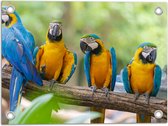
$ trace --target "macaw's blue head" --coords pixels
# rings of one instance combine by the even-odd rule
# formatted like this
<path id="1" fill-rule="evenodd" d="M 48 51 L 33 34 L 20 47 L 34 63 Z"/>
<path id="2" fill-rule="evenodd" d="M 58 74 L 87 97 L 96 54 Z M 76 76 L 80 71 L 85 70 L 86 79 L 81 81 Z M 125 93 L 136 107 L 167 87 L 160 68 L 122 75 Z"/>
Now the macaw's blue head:
<path id="1" fill-rule="evenodd" d="M 152 43 L 148 42 L 145 42 L 143 43 L 138 46 L 139 54 L 136 55 L 139 55 L 139 59 L 144 63 L 154 63 L 156 59 L 157 53 L 157 46 Z"/>
<path id="2" fill-rule="evenodd" d="M 60 42 L 62 39 L 62 23 L 57 21 L 53 21 L 55 22 L 51 22 L 49 25 L 49 27 L 48 31 L 47 36 L 51 43 L 52 42 Z"/>
<path id="3" fill-rule="evenodd" d="M 2 11 L 1 9 L 2 15 L 2 24 L 5 24 L 6 27 L 10 27 L 17 23 L 21 23 L 21 20 L 19 16 L 15 10 L 16 9 L 12 6 L 2 6 Z"/>
<path id="4" fill-rule="evenodd" d="M 83 53 L 87 53 L 85 52 L 90 51 L 95 54 L 99 54 L 101 51 L 103 47 L 104 49 L 103 43 L 100 38 L 100 37 L 95 34 L 87 34 L 83 36 L 80 40 L 80 47 Z"/>

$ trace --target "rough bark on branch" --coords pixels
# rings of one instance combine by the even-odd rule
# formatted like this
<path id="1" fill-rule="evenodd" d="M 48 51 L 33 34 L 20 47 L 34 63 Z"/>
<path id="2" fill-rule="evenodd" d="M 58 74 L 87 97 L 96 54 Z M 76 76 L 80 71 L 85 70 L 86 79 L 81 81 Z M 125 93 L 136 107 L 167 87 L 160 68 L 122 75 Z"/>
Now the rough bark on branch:
<path id="1" fill-rule="evenodd" d="M 150 103 L 148 104 L 145 103 L 145 99 L 142 95 L 137 101 L 134 101 L 134 95 L 132 94 L 114 92 L 110 92 L 108 97 L 105 96 L 105 93 L 100 90 L 97 90 L 93 96 L 91 90 L 87 87 L 72 86 L 70 85 L 55 84 L 52 90 L 49 91 L 49 82 L 45 81 L 42 82 L 44 82 L 44 86 L 40 87 L 35 85 L 35 84 L 29 82 L 25 87 L 24 89 L 26 93 L 23 95 L 27 97 L 31 94 L 33 94 L 35 98 L 36 97 L 42 94 L 47 93 L 54 93 L 55 99 L 58 100 L 63 103 L 76 105 L 85 106 L 93 106 L 103 108 L 130 112 L 144 114 L 144 113 L 147 115 L 154 116 L 154 112 L 157 110 L 161 110 L 163 113 L 163 119 L 167 120 L 167 100 L 157 98 L 153 97 L 150 98 Z M 2 70 L 2 86 L 5 88 L 9 88 L 9 85 L 11 68 L 6 68 L 8 69 Z"/>

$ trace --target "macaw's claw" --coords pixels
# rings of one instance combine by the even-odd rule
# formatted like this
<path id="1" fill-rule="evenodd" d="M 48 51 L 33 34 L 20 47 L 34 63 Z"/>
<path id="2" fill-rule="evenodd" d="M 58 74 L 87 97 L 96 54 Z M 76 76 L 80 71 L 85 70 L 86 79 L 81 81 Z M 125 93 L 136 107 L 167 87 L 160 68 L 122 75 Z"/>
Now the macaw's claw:
<path id="1" fill-rule="evenodd" d="M 109 89 L 107 87 L 104 87 L 100 89 L 103 90 L 105 93 L 106 97 L 107 97 L 109 93 Z"/>
<path id="2" fill-rule="evenodd" d="M 139 97 L 140 95 L 137 91 L 135 94 L 134 103 Z"/>
<path id="3" fill-rule="evenodd" d="M 57 81 L 53 79 L 51 81 L 50 79 L 49 89 L 47 90 L 51 91 L 55 83 L 57 83 Z"/>
<path id="4" fill-rule="evenodd" d="M 90 88 L 92 92 L 93 95 L 96 90 L 98 88 L 95 86 L 91 86 Z"/>
<path id="5" fill-rule="evenodd" d="M 149 103 L 149 101 L 150 97 L 148 93 L 146 93 L 144 94 L 145 98 L 145 101 L 148 105 Z"/>

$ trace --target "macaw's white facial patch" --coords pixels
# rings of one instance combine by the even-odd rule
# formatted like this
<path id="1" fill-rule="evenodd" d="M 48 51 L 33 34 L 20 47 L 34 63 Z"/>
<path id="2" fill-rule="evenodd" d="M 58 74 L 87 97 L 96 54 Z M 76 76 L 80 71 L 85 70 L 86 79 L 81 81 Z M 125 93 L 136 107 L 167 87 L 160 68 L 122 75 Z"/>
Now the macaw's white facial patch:
<path id="1" fill-rule="evenodd" d="M 86 42 L 84 43 L 89 44 L 96 43 L 95 39 L 91 37 L 86 37 L 88 38 L 81 38 L 81 41 Z"/>
<path id="2" fill-rule="evenodd" d="M 143 51 L 144 52 L 145 52 L 147 53 L 152 51 L 155 50 L 157 49 L 154 47 L 153 47 L 144 46 Z"/>
<path id="3" fill-rule="evenodd" d="M 7 15 L 2 15 L 2 20 L 3 22 L 7 22 L 9 20 L 9 16 Z"/>
<path id="4" fill-rule="evenodd" d="M 142 53 L 143 57 L 145 58 L 151 53 L 149 52 L 150 53 L 143 52 Z"/>
<path id="5" fill-rule="evenodd" d="M 49 33 L 52 34 L 53 30 L 54 29 L 49 29 Z"/>
<path id="6" fill-rule="evenodd" d="M 59 29 L 58 34 L 59 35 L 61 35 L 61 31 L 62 33 L 61 29 Z"/>
<path id="7" fill-rule="evenodd" d="M 145 47 L 142 52 L 143 57 L 145 58 L 149 55 L 150 55 L 151 52 L 157 49 L 155 48 L 149 47 Z"/>
<path id="8" fill-rule="evenodd" d="M 98 48 L 98 43 L 94 42 L 95 43 L 89 43 L 88 46 L 92 48 L 93 51 L 95 49 Z"/>
<path id="9" fill-rule="evenodd" d="M 15 9 L 13 6 L 9 6 L 7 9 L 7 13 L 12 14 L 10 13 L 14 13 Z"/>
<path id="10" fill-rule="evenodd" d="M 93 50 L 97 48 L 98 48 L 98 44 L 95 40 L 95 39 L 91 37 L 86 37 L 88 38 L 82 38 L 79 40 L 85 43 Z"/>

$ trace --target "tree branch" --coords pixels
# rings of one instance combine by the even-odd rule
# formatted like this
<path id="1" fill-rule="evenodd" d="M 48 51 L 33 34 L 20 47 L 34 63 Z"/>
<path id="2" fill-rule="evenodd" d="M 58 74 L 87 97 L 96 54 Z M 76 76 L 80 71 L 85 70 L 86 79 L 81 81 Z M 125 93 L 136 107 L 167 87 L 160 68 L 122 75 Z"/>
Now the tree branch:
<path id="1" fill-rule="evenodd" d="M 93 96 L 91 90 L 87 87 L 71 86 L 69 85 L 55 84 L 52 90 L 50 92 L 49 89 L 49 82 L 45 81 L 42 82 L 44 82 L 44 86 L 40 87 L 32 83 L 28 83 L 25 87 L 25 91 L 24 96 L 29 98 L 33 93 L 33 98 L 45 93 L 54 93 L 55 99 L 58 100 L 63 103 L 76 105 L 85 106 L 89 106 L 87 107 L 93 106 L 103 108 L 130 112 L 144 114 L 144 113 L 147 115 L 154 116 L 154 112 L 157 110 L 161 110 L 163 113 L 163 119 L 167 119 L 167 100 L 157 98 L 153 97 L 150 98 L 150 103 L 148 104 L 145 103 L 145 98 L 141 95 L 138 100 L 134 102 L 134 95 L 125 93 L 110 92 L 108 97 L 105 96 L 105 93 L 100 90 L 97 90 Z M 8 69 L 2 70 L 2 86 L 5 88 L 9 88 L 10 74 L 11 68 L 6 68 Z"/>

